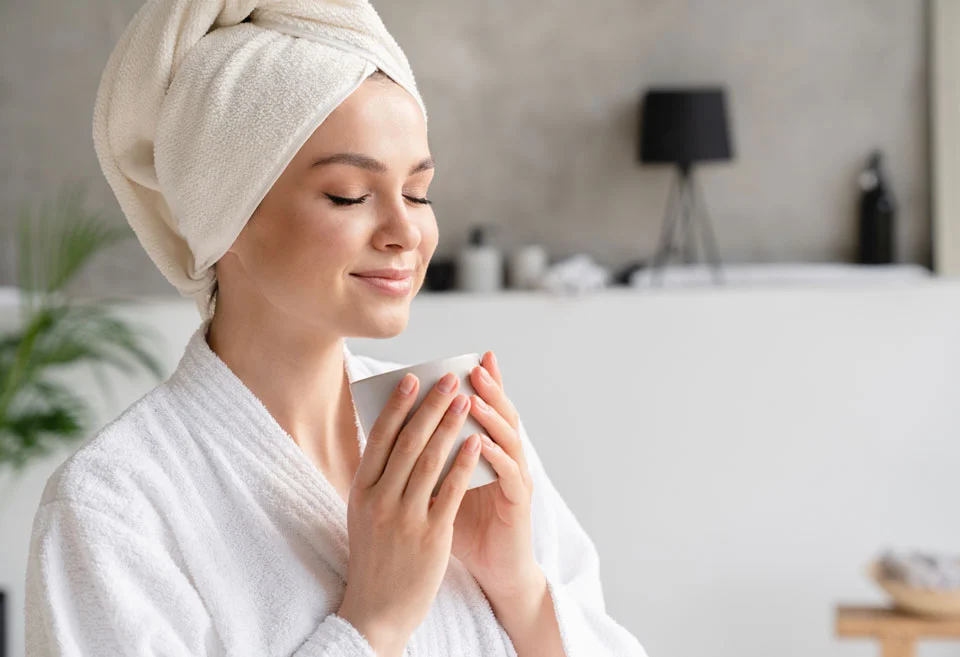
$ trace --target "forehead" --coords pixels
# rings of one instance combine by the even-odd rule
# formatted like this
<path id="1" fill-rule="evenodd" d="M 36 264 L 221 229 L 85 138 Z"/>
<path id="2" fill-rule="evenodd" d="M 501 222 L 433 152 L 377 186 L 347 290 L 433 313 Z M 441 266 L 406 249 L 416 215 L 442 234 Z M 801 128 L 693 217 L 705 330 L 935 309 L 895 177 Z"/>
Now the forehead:
<path id="1" fill-rule="evenodd" d="M 314 154 L 347 150 L 363 152 L 384 159 L 394 154 L 407 157 L 428 156 L 426 127 L 421 109 L 416 100 L 404 89 L 391 81 L 368 79 L 343 101 L 319 126 L 305 144 Z"/>

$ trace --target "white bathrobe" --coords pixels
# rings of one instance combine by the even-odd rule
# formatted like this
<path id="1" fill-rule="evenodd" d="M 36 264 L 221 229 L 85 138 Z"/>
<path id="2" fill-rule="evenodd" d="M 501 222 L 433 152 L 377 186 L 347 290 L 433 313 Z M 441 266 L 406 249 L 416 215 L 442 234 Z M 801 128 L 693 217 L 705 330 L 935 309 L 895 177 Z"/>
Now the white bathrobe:
<path id="1" fill-rule="evenodd" d="M 347 507 L 339 494 L 244 384 L 208 346 L 204 321 L 192 336 L 174 373 L 113 420 L 55 471 L 47 483 L 34 521 L 26 578 L 26 655 L 170 657 L 196 655 L 331 657 L 375 657 L 374 651 L 353 625 L 336 615 L 346 584 L 348 556 Z M 606 613 L 595 547 L 548 478 L 527 434 L 521 431 L 534 487 L 532 512 L 534 553 L 546 576 L 568 657 L 645 657 L 637 639 Z M 406 657 L 517 656 L 513 645 L 471 573 L 453 555 L 432 608 L 406 645 Z M 344 344 L 345 367 L 351 381 L 402 366 L 351 353 Z M 361 454 L 366 439 L 357 421 Z"/>

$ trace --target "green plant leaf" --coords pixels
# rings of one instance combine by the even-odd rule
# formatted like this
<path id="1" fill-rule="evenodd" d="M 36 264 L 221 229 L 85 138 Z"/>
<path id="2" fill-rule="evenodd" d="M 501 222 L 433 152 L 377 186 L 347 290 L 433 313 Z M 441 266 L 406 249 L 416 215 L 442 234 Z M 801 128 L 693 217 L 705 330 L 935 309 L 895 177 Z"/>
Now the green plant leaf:
<path id="1" fill-rule="evenodd" d="M 46 292 L 54 292 L 60 290 L 71 281 L 77 272 L 81 270 L 94 255 L 116 243 L 134 235 L 128 227 L 117 227 L 109 225 L 101 215 L 87 213 L 81 210 L 86 191 L 84 187 L 78 185 L 64 191 L 60 196 L 55 220 L 63 223 L 52 246 L 54 252 L 48 255 L 49 266 Z"/>
<path id="2" fill-rule="evenodd" d="M 22 468 L 29 459 L 49 454 L 54 446 L 82 438 L 87 432 L 91 422 L 91 413 L 85 401 L 61 384 L 37 380 L 20 398 L 17 407 L 0 419 L 0 463 L 8 463 L 16 469 Z"/>
<path id="3" fill-rule="evenodd" d="M 112 394 L 102 367 L 109 366 L 132 376 L 139 365 L 160 381 L 165 373 L 149 342 L 163 343 L 163 336 L 150 327 L 131 323 L 110 314 L 107 299 L 83 304 L 70 301 L 63 292 L 78 273 L 99 252 L 134 234 L 127 228 L 112 227 L 101 215 L 84 210 L 85 187 L 77 185 L 64 188 L 52 206 L 44 200 L 34 214 L 22 205 L 19 215 L 18 273 L 21 296 L 21 328 L 0 338 L 0 464 L 20 471 L 28 461 L 51 452 L 55 446 L 77 440 L 88 434 L 93 416 L 86 400 L 65 386 L 50 379 L 51 374 L 66 367 L 91 366 L 96 381 L 105 393 Z"/>
<path id="4" fill-rule="evenodd" d="M 99 213 L 90 212 L 84 209 L 86 187 L 82 182 L 62 188 L 52 206 L 46 201 L 42 202 L 35 216 L 24 207 L 20 210 L 19 233 L 19 286 L 26 295 L 26 301 L 31 302 L 36 293 L 52 294 L 65 288 L 96 254 L 112 245 L 135 235 L 128 225 L 118 226 L 112 225 Z"/>

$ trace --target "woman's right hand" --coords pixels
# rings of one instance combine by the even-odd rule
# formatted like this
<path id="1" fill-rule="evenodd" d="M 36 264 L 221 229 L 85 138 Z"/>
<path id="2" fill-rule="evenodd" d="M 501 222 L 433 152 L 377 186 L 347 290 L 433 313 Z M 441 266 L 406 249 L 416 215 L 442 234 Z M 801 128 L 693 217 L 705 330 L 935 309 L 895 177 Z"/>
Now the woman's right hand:
<path id="1" fill-rule="evenodd" d="M 419 382 L 414 374 L 407 373 L 372 427 L 350 491 L 348 507 L 349 558 L 347 583 L 344 598 L 337 614 L 355 626 L 377 652 L 378 657 L 400 656 L 410 636 L 427 615 L 442 582 L 451 552 L 454 519 L 480 454 L 478 434 L 465 441 L 454 465 L 448 473 L 435 499 L 430 497 L 453 444 L 468 414 L 469 396 L 456 393 L 460 380 L 450 372 L 429 392 L 411 419 L 403 424 L 417 397 Z M 399 391 L 405 380 L 414 384 L 406 395 Z M 453 386 L 445 392 L 441 386 L 445 380 Z"/>

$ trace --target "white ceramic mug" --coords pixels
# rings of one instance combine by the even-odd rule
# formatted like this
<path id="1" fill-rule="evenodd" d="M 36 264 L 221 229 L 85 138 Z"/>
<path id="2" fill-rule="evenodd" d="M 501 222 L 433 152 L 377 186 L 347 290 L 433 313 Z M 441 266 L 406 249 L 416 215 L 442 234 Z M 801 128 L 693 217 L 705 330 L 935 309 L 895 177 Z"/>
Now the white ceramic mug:
<path id="1" fill-rule="evenodd" d="M 356 380 L 350 383 L 351 391 L 364 435 L 368 437 L 374 424 L 402 379 L 409 371 L 419 379 L 417 398 L 403 424 L 413 416 L 428 393 L 446 373 L 452 372 L 461 379 L 456 394 L 478 394 L 470 382 L 469 374 L 481 361 L 481 356 L 475 352 L 458 356 L 422 363 Z M 453 465 L 463 442 L 474 433 L 486 434 L 486 429 L 471 417 L 468 405 L 466 419 L 453 443 L 432 494 L 436 496 L 445 477 Z M 468 484 L 468 490 L 497 480 L 496 472 L 486 459 L 481 455 Z"/>

